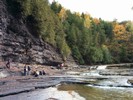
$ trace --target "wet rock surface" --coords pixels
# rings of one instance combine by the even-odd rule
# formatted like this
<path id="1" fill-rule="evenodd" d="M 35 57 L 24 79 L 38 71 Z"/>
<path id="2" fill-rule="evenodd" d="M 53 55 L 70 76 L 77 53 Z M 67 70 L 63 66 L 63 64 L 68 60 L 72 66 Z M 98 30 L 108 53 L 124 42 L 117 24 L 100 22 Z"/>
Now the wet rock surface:
<path id="1" fill-rule="evenodd" d="M 6 96 L 18 94 L 20 93 L 33 91 L 37 89 L 42 89 L 58 85 L 59 84 L 65 83 L 72 84 L 88 84 L 89 82 L 90 81 L 86 81 L 86 82 L 82 80 L 78 80 L 80 79 L 78 77 L 77 79 L 71 76 L 65 76 L 67 75 L 60 76 L 62 75 L 57 76 L 59 75 L 55 76 L 55 75 L 53 76 L 47 76 L 37 77 L 29 76 L 25 76 L 21 77 L 23 76 L 8 77 L 0 79 L 0 97 L 4 97 Z"/>
<path id="2" fill-rule="evenodd" d="M 33 91 L 33 90 L 41 88 L 45 88 L 49 87 L 54 86 L 60 83 L 60 81 L 56 81 L 54 80 L 53 82 L 53 78 L 44 77 L 42 78 L 37 78 L 33 77 L 29 76 L 31 77 L 16 77 L 4 78 L 0 80 L 0 97 L 2 97 L 6 96 L 20 93 L 25 92 Z"/>

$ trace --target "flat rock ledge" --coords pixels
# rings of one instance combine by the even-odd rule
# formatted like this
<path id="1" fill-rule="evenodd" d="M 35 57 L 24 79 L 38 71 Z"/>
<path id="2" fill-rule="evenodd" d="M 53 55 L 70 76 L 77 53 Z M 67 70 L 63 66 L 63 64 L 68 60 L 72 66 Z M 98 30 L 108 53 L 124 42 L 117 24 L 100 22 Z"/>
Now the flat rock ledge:
<path id="1" fill-rule="evenodd" d="M 0 97 L 4 97 L 6 96 L 13 95 L 25 92 L 35 91 L 37 89 L 44 89 L 46 88 L 55 86 L 59 84 L 65 83 L 80 84 L 88 84 L 90 83 L 86 81 L 85 83 L 85 81 L 75 80 L 75 78 L 71 77 L 52 76 L 53 77 L 49 76 L 36 77 L 30 76 L 15 76 L 13 77 L 8 77 L 0 79 Z"/>
<path id="2" fill-rule="evenodd" d="M 0 97 L 3 97 L 17 94 L 26 92 L 35 91 L 37 89 L 43 89 L 65 83 L 66 85 L 66 83 L 71 84 L 84 84 L 84 85 L 86 84 L 96 86 L 103 86 L 105 85 L 100 85 L 96 83 L 95 82 L 95 81 L 100 79 L 101 80 L 100 78 L 88 78 L 90 79 L 86 81 L 86 78 L 81 77 L 77 77 L 62 75 L 64 76 L 60 75 L 59 76 L 53 75 L 55 76 L 41 76 L 37 77 L 29 76 L 15 76 L 3 78 L 0 79 Z M 133 80 L 128 80 L 128 83 L 132 84 L 131 85 L 131 86 L 114 86 L 117 87 L 132 88 L 133 88 Z M 110 85 L 108 86 L 113 87 L 115 87 L 111 85 Z"/>
<path id="3" fill-rule="evenodd" d="M 46 88 L 50 87 L 55 86 L 60 83 L 60 80 L 54 80 L 54 78 L 44 77 L 36 77 L 38 78 L 34 77 L 12 77 L 10 78 L 6 78 L 0 79 L 0 97 L 8 96 L 11 95 L 18 94 L 20 93 L 33 91 L 40 88 Z"/>

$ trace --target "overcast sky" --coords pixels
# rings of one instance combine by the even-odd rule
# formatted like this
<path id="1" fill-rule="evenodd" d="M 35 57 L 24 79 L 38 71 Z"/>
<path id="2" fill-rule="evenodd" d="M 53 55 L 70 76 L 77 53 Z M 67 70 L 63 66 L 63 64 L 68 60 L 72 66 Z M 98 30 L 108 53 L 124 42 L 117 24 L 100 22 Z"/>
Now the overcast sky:
<path id="1" fill-rule="evenodd" d="M 101 18 L 104 20 L 110 21 L 114 21 L 112 20 L 117 19 L 119 21 L 132 20 L 133 22 L 133 9 L 131 9 L 133 6 L 133 0 L 56 0 L 54 1 L 58 1 L 61 5 L 67 9 L 70 9 L 73 13 L 73 11 L 83 13 L 81 12 L 86 12 L 90 14 L 92 17 Z M 54 0 L 48 0 L 51 2 Z"/>

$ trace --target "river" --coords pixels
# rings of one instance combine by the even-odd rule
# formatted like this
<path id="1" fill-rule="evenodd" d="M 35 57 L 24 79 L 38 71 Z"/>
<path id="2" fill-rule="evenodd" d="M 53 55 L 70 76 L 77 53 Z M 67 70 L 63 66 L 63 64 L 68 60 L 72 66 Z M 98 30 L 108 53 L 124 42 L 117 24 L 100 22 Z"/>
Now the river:
<path id="1" fill-rule="evenodd" d="M 76 79 L 90 81 L 90 80 L 92 81 L 88 84 L 82 85 L 84 84 L 68 84 L 64 83 L 54 87 L 52 87 L 45 89 L 38 89 L 38 90 L 26 93 L 23 93 L 15 95 L 8 96 L 1 98 L 0 99 L 1 100 L 133 100 L 133 87 L 132 85 L 128 83 L 128 79 L 133 79 L 132 74 L 133 76 L 133 70 L 132 68 L 122 67 L 123 68 L 115 67 L 107 68 L 106 66 L 102 66 L 96 67 L 94 65 L 95 69 L 93 67 L 92 70 L 80 73 L 79 77 L 80 76 L 81 76 L 80 78 L 76 78 Z M 81 78 L 81 77 L 83 77 L 85 78 Z"/>
<path id="2" fill-rule="evenodd" d="M 0 99 L 1 100 L 133 100 L 133 89 L 131 88 L 111 87 L 107 87 L 95 86 L 97 87 L 92 86 L 71 84 L 62 84 L 64 85 L 60 85 L 57 87 L 52 87 L 45 89 L 35 91 L 27 93 L 23 93 L 16 95 L 9 96 L 1 98 Z"/>

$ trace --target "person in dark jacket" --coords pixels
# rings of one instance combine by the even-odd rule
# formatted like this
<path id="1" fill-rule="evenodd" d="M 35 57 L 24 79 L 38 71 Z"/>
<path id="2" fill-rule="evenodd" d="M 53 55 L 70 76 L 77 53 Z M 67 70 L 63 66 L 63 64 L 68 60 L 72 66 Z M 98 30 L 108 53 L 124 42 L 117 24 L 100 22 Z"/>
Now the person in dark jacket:
<path id="1" fill-rule="evenodd" d="M 8 60 L 6 64 L 6 66 L 9 70 L 10 68 L 10 60 Z"/>
<path id="2" fill-rule="evenodd" d="M 27 69 L 28 70 L 27 73 L 27 75 L 31 75 L 30 74 L 31 69 L 29 65 Z"/>
<path id="3" fill-rule="evenodd" d="M 28 75 L 27 74 L 27 68 L 25 64 L 24 69 L 24 76 Z"/>

